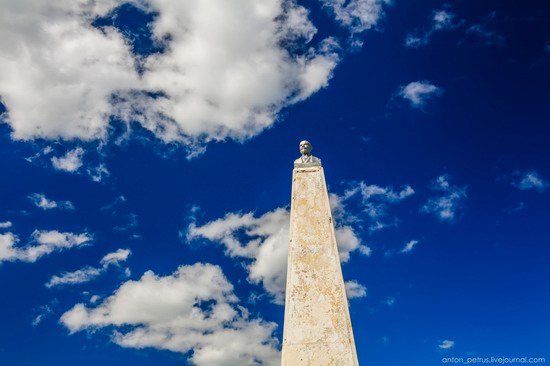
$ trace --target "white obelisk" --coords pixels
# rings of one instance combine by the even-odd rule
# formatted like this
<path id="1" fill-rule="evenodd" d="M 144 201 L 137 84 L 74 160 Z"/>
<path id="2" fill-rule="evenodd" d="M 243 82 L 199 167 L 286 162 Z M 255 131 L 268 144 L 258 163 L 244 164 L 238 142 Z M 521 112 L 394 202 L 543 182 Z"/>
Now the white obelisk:
<path id="1" fill-rule="evenodd" d="M 302 157 L 295 161 L 293 174 L 290 231 L 282 359 L 282 366 L 353 366 L 358 364 L 347 300 L 339 257 L 323 168 L 319 159 L 311 155 L 311 143 L 302 140 L 300 147 Z"/>

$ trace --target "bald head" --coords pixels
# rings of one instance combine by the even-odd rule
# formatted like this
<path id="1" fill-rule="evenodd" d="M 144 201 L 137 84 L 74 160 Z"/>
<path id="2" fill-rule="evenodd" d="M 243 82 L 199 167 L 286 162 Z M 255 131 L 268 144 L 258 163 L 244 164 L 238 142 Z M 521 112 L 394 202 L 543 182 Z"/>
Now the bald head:
<path id="1" fill-rule="evenodd" d="M 305 140 L 304 140 L 300 142 L 300 153 L 303 155 L 311 155 L 312 147 L 311 143 L 309 141 Z"/>

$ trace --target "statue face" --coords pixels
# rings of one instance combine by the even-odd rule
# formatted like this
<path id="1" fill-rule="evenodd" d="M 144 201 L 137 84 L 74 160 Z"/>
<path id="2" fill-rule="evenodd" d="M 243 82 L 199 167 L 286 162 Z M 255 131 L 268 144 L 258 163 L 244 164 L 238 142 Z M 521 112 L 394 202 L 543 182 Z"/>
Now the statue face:
<path id="1" fill-rule="evenodd" d="M 307 155 L 311 154 L 312 149 L 312 145 L 307 141 L 305 140 L 301 142 L 299 146 L 300 146 L 300 153 L 303 155 Z"/>

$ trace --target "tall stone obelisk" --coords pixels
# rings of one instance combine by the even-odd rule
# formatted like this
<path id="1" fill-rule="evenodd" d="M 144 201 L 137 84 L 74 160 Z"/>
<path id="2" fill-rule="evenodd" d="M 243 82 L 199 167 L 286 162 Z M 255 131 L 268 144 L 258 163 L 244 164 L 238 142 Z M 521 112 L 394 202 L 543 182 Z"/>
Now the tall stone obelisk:
<path id="1" fill-rule="evenodd" d="M 282 359 L 282 366 L 353 366 L 358 364 L 350 317 L 335 235 L 334 227 L 323 169 L 319 159 L 311 155 L 312 145 L 308 142 L 303 140 L 300 144 L 301 158 L 295 160 L 293 174 L 289 247 Z"/>

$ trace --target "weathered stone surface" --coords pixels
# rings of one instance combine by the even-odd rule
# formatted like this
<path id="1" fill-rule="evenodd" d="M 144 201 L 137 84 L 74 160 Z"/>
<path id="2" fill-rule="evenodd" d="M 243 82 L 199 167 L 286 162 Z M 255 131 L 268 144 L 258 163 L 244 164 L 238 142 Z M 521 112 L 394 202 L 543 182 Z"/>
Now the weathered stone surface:
<path id="1" fill-rule="evenodd" d="M 323 169 L 320 165 L 313 167 L 296 167 L 293 172 L 290 234 L 282 358 L 282 366 L 350 366 L 358 364 L 345 290 Z"/>

